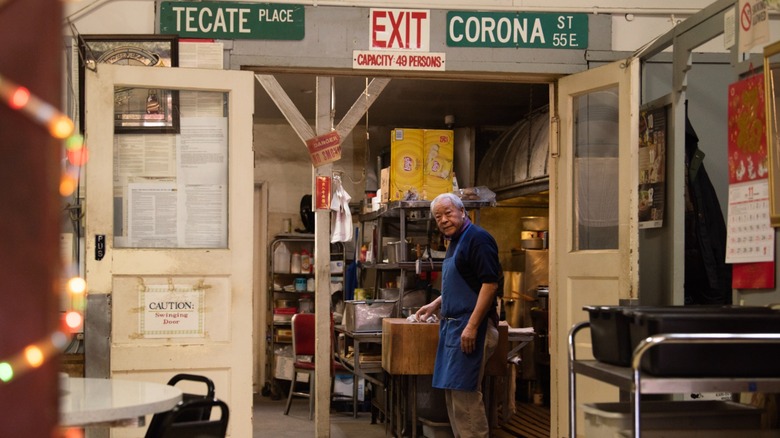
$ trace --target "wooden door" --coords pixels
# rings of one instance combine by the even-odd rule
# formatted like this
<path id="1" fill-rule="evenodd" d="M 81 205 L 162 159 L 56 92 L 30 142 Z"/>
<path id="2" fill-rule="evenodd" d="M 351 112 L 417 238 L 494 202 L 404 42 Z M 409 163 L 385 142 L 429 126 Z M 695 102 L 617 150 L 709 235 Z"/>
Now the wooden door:
<path id="1" fill-rule="evenodd" d="M 87 322 L 111 318 L 106 361 L 112 378 L 165 382 L 174 374 L 184 372 L 205 375 L 215 382 L 217 397 L 228 403 L 230 414 L 229 436 L 244 437 L 252 436 L 252 371 L 253 161 L 252 141 L 253 77 L 250 72 L 127 66 L 99 64 L 96 71 L 86 70 L 86 143 L 91 152 L 86 168 L 86 277 L 89 293 L 110 296 L 110 315 L 86 314 Z M 145 428 L 115 428 L 112 436 L 142 436 Z M 148 101 L 132 104 L 139 88 Z M 185 392 L 203 392 L 203 387 L 184 387 Z"/>
<path id="2" fill-rule="evenodd" d="M 617 305 L 621 300 L 636 298 L 638 281 L 637 206 L 638 91 L 638 60 L 632 59 L 617 62 L 560 79 L 557 84 L 557 111 L 559 118 L 559 140 L 551 148 L 554 164 L 551 168 L 551 203 L 554 213 L 551 218 L 550 322 L 552 374 L 551 378 L 552 436 L 559 437 L 568 436 L 568 390 L 567 335 L 573 324 L 588 319 L 588 314 L 581 309 L 586 305 Z M 577 403 L 605 400 L 618 401 L 615 388 L 586 378 L 578 378 Z M 577 337 L 576 348 L 578 359 L 590 357 L 590 336 L 586 330 Z"/>

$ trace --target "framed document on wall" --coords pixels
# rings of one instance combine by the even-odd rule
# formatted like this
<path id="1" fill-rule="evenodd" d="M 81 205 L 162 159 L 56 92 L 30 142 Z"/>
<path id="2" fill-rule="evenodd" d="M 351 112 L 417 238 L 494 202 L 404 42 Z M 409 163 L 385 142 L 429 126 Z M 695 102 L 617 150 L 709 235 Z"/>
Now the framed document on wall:
<path id="1" fill-rule="evenodd" d="M 84 69 L 99 69 L 99 64 L 104 63 L 139 66 L 162 67 L 178 67 L 178 37 L 174 35 L 78 35 L 79 48 L 80 117 L 84 131 Z M 114 134 L 139 133 L 179 133 L 179 96 L 176 90 L 117 87 L 115 91 L 114 104 Z"/>
<path id="2" fill-rule="evenodd" d="M 780 82 L 774 79 L 780 79 L 780 42 L 776 42 L 765 47 L 763 51 L 764 57 L 764 82 L 766 126 L 767 157 L 769 178 L 769 206 L 770 222 L 773 227 L 780 227 L 780 125 L 778 124 L 780 88 Z"/>

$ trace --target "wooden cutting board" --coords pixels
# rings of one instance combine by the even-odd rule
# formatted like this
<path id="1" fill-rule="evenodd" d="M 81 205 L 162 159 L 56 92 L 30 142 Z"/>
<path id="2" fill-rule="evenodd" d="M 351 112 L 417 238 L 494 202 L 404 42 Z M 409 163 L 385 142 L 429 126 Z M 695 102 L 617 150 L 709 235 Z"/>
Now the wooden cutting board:
<path id="1" fill-rule="evenodd" d="M 384 318 L 382 330 L 382 367 L 389 373 L 395 375 L 432 375 L 434 367 L 438 339 L 439 323 L 408 323 L 405 318 Z"/>
<path id="2" fill-rule="evenodd" d="M 384 318 L 382 326 L 382 367 L 389 373 L 395 375 L 432 375 L 433 371 L 438 341 L 439 323 L 408 323 L 405 318 Z M 499 340 L 495 352 L 486 365 L 486 375 L 505 375 L 507 367 L 506 357 L 508 350 L 508 325 L 503 321 L 499 326 Z"/>

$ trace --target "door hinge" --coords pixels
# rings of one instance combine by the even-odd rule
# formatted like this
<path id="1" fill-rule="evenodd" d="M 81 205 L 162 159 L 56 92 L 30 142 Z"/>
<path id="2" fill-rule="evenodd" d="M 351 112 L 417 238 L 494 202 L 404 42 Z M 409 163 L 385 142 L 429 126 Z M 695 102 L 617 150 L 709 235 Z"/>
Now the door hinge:
<path id="1" fill-rule="evenodd" d="M 559 132 L 559 124 L 560 120 L 558 116 L 553 116 L 550 121 L 551 139 L 550 149 L 550 153 L 551 157 L 556 158 L 559 156 L 560 139 Z"/>

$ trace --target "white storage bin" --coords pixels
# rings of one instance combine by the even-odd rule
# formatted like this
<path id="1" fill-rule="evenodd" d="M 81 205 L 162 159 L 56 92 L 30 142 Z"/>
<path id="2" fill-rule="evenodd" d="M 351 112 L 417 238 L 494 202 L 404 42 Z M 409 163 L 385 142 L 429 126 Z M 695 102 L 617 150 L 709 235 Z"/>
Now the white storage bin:
<path id="1" fill-rule="evenodd" d="M 454 438 L 451 427 L 449 424 L 443 425 L 433 425 L 423 424 L 422 429 L 424 438 Z"/>
<path id="2" fill-rule="evenodd" d="M 640 409 L 642 417 L 641 422 L 642 435 L 646 437 L 645 430 L 654 437 L 723 437 L 736 435 L 720 434 L 732 431 L 745 436 L 747 430 L 760 430 L 762 409 L 727 401 L 706 400 L 704 401 L 650 401 L 642 402 Z M 581 405 L 585 415 L 585 437 L 590 438 L 609 438 L 630 436 L 633 428 L 633 405 L 627 401 L 617 403 L 597 403 Z"/>

